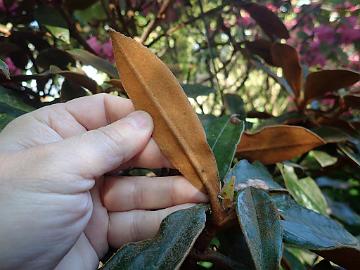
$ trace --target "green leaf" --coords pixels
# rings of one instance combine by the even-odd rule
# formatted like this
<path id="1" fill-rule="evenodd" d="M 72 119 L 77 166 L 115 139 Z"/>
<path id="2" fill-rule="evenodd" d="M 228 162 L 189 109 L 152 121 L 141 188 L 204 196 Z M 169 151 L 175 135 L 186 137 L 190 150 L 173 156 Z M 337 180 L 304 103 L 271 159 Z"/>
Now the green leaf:
<path id="1" fill-rule="evenodd" d="M 261 183 L 269 189 L 283 189 L 280 185 L 273 180 L 271 174 L 267 171 L 266 167 L 259 162 L 255 162 L 251 164 L 246 160 L 241 160 L 227 173 L 224 179 L 225 183 L 229 182 L 232 176 L 235 176 L 235 189 L 239 189 L 239 187 L 243 187 L 250 186 L 252 183 L 257 184 L 261 184 Z"/>
<path id="2" fill-rule="evenodd" d="M 292 200 L 289 195 L 273 194 L 272 199 L 278 208 L 283 219 L 281 222 L 284 233 L 284 241 L 290 245 L 305 249 L 309 249 L 330 260 L 342 266 L 354 269 L 360 264 L 360 248 L 358 240 L 343 228 L 341 224 L 327 217 L 299 205 Z"/>
<path id="3" fill-rule="evenodd" d="M 349 135 L 340 129 L 332 127 L 326 126 L 322 126 L 317 128 L 312 129 L 312 131 L 322 138 L 328 143 L 334 143 L 348 141 L 346 140 L 350 139 L 350 135 Z"/>
<path id="4" fill-rule="evenodd" d="M 238 220 L 251 254 L 256 270 L 275 269 L 279 269 L 281 257 L 282 257 L 282 231 L 278 212 L 269 195 L 264 191 L 250 187 L 240 192 L 238 196 L 236 209 Z"/>
<path id="5" fill-rule="evenodd" d="M 198 84 L 181 84 L 182 87 L 186 95 L 191 98 L 195 98 L 199 96 L 207 96 L 212 93 L 215 93 L 215 91 L 213 88 L 206 86 Z"/>
<path id="6" fill-rule="evenodd" d="M 198 205 L 191 208 L 178 211 L 165 218 L 161 224 L 159 233 L 155 238 L 135 243 L 130 243 L 121 248 L 114 256 L 112 256 L 102 269 L 105 270 L 132 269 L 136 270 L 141 269 L 165 269 L 178 269 L 189 252 L 197 238 L 205 227 L 207 205 Z"/>
<path id="7" fill-rule="evenodd" d="M 39 24 L 43 26 L 54 36 L 58 39 L 59 39 L 67 43 L 70 43 L 70 31 L 69 31 L 67 22 L 58 10 L 52 7 L 44 5 L 40 5 L 34 12 L 34 16 L 36 20 Z"/>
<path id="8" fill-rule="evenodd" d="M 359 166 L 360 166 L 360 154 L 354 152 L 350 147 L 345 144 L 338 144 L 339 149 L 349 158 L 356 164 Z"/>
<path id="9" fill-rule="evenodd" d="M 119 78 L 117 70 L 111 63 L 91 53 L 81 49 L 73 49 L 66 51 L 73 57 L 84 65 L 90 65 L 94 67 L 96 69 L 105 73 L 111 78 Z"/>
<path id="10" fill-rule="evenodd" d="M 225 94 L 224 97 L 225 107 L 229 110 L 230 114 L 235 114 L 239 116 L 237 117 L 243 120 L 246 118 L 246 113 L 244 107 L 244 103 L 242 99 L 239 95 L 235 94 Z"/>
<path id="11" fill-rule="evenodd" d="M 280 169 L 284 179 L 285 184 L 289 192 L 298 203 L 303 206 L 313 210 L 324 215 L 327 215 L 327 209 L 328 207 L 325 199 L 321 191 L 314 180 L 309 177 L 299 180 L 295 173 L 294 168 L 286 165 L 282 167 L 280 165 Z"/>
<path id="12" fill-rule="evenodd" d="M 208 142 L 215 156 L 218 168 L 219 174 L 220 179 L 222 180 L 228 171 L 230 167 L 235 154 L 236 148 L 239 142 L 241 136 L 244 130 L 244 122 L 234 117 L 224 116 L 219 118 L 206 116 L 200 116 L 200 118 L 204 127 Z"/>
<path id="13" fill-rule="evenodd" d="M 0 130 L 1 130 L 11 121 L 17 117 L 21 115 L 31 111 L 35 109 L 22 101 L 21 96 L 13 91 L 12 91 L 1 86 L 0 87 Z"/>
<path id="14" fill-rule="evenodd" d="M 10 79 L 10 74 L 9 69 L 6 63 L 0 59 L 0 69 L 6 78 L 6 79 Z"/>
<path id="15" fill-rule="evenodd" d="M 287 250 L 289 249 L 284 248 L 283 258 L 286 262 L 289 267 L 289 269 L 294 270 L 306 270 L 306 268 L 298 258 L 292 253 Z"/>
<path id="16" fill-rule="evenodd" d="M 309 155 L 313 157 L 321 166 L 321 167 L 325 167 L 333 165 L 336 163 L 338 159 L 337 158 L 332 156 L 325 152 L 316 150 L 313 150 L 309 152 Z"/>

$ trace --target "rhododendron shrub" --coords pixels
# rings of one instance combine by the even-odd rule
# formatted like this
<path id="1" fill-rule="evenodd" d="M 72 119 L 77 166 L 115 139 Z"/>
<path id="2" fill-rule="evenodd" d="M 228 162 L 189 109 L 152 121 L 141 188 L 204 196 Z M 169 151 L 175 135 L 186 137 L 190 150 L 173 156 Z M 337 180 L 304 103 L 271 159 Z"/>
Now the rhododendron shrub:
<path id="1" fill-rule="evenodd" d="M 98 266 L 104 269 L 338 269 L 360 269 L 360 177 L 360 94 L 359 75 L 360 27 L 359 22 L 360 4 L 356 1 L 328 1 L 158 0 L 85 0 L 81 1 L 69 0 L 26 1 L 0 0 L 0 130 L 16 117 L 34 109 L 88 95 L 107 93 L 144 102 L 166 134 L 178 143 L 171 154 L 179 170 L 135 168 L 121 172 L 122 175 L 152 175 L 163 176 L 180 174 L 183 159 L 191 163 L 194 171 L 207 189 L 211 203 L 176 212 L 164 220 L 157 236 L 153 239 L 126 245 L 118 250 L 110 250 Z M 213 175 L 208 182 L 202 168 L 211 158 Z M 199 140 L 209 152 L 197 153 L 190 145 L 196 145 Z M 176 93 L 169 101 L 165 91 Z M 196 129 L 189 128 L 188 122 L 196 123 Z M 180 120 L 183 111 L 190 117 Z M 132 83 L 141 88 L 133 90 Z M 175 89 L 165 89 L 170 84 Z"/>

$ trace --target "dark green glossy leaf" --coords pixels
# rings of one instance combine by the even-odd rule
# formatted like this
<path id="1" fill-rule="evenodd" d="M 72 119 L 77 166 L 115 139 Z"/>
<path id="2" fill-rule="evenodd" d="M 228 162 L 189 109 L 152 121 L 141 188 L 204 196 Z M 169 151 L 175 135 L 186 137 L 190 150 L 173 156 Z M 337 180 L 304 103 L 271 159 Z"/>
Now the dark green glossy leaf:
<path id="1" fill-rule="evenodd" d="M 165 218 L 161 224 L 159 233 L 155 238 L 135 243 L 128 244 L 123 247 L 112 257 L 109 260 L 102 269 L 106 270 L 135 269 L 133 270 L 148 269 L 165 269 L 178 269 L 192 247 L 195 241 L 205 227 L 207 205 L 198 205 L 188 209 L 178 211 Z"/>
<path id="2" fill-rule="evenodd" d="M 271 174 L 267 171 L 266 167 L 259 162 L 255 162 L 251 164 L 246 160 L 240 160 L 226 175 L 223 182 L 227 183 L 230 180 L 232 176 L 235 176 L 235 189 L 239 190 L 243 187 L 250 186 L 253 184 L 259 184 L 263 183 L 263 185 L 269 189 L 283 189 L 280 185 L 273 180 Z"/>
<path id="3" fill-rule="evenodd" d="M 331 211 L 331 215 L 342 222 L 351 227 L 355 227 L 353 228 L 358 229 L 360 228 L 360 215 L 359 215 L 346 204 L 344 203 L 334 201 L 327 197 L 327 201 L 329 205 Z"/>
<path id="4" fill-rule="evenodd" d="M 290 245 L 301 248 L 309 249 L 334 262 L 350 269 L 357 269 L 354 267 L 360 265 L 360 248 L 358 240 L 348 232 L 337 222 L 327 217 L 305 208 L 299 205 L 291 199 L 289 195 L 285 195 L 273 194 L 272 199 L 278 208 L 283 219 L 281 222 L 284 232 L 284 241 Z"/>
<path id="5" fill-rule="evenodd" d="M 111 78 L 119 78 L 118 73 L 115 67 L 109 62 L 91 53 L 81 49 L 74 49 L 66 51 L 69 53 L 69 54 L 84 65 L 90 65 L 92 66 L 96 69 L 105 73 Z"/>
<path id="6" fill-rule="evenodd" d="M 243 234 L 240 229 L 236 227 L 232 227 L 219 233 L 217 236 L 220 242 L 219 251 L 234 260 L 238 262 L 241 266 L 234 269 L 245 270 L 251 270 L 256 269 L 252 260 L 250 251 Z"/>
<path id="7" fill-rule="evenodd" d="M 21 115 L 31 111 L 35 109 L 23 102 L 21 96 L 13 91 L 12 91 L 1 86 L 0 87 L 0 130 L 1 130 L 11 121 L 17 117 Z"/>
<path id="8" fill-rule="evenodd" d="M 55 37 L 67 43 L 70 43 L 70 32 L 66 21 L 59 11 L 55 8 L 45 5 L 40 5 L 34 12 L 34 16 L 36 20 L 39 24 L 43 26 Z"/>
<path id="9" fill-rule="evenodd" d="M 279 167 L 283 176 L 285 184 L 288 190 L 295 200 L 301 205 L 324 215 L 327 215 L 327 210 L 328 206 L 327 205 L 326 200 L 321 191 L 314 180 L 309 177 L 299 180 L 293 168 L 289 166 L 285 165 L 283 167 Z"/>
<path id="10" fill-rule="evenodd" d="M 236 114 L 238 118 L 242 119 L 243 121 L 246 117 L 246 113 L 244 107 L 244 103 L 242 99 L 239 95 L 235 94 L 225 94 L 224 97 L 225 107 L 229 110 L 230 114 Z"/>
<path id="11" fill-rule="evenodd" d="M 8 79 L 10 79 L 10 74 L 9 69 L 6 63 L 0 59 L 0 69 L 4 76 Z"/>
<path id="12" fill-rule="evenodd" d="M 219 174 L 220 179 L 222 180 L 228 171 L 230 167 L 235 154 L 236 148 L 239 142 L 241 135 L 244 130 L 244 122 L 234 117 L 225 116 L 218 118 L 210 116 L 200 116 L 207 138 L 207 140 L 215 156 L 218 168 Z"/>
<path id="13" fill-rule="evenodd" d="M 312 131 L 322 138 L 328 143 L 334 143 L 348 141 L 346 140 L 350 139 L 350 135 L 349 135 L 340 129 L 333 127 L 326 126 L 322 126 L 317 128 L 312 129 Z"/>
<path id="14" fill-rule="evenodd" d="M 251 254 L 256 270 L 275 269 L 279 269 L 281 257 L 282 257 L 282 230 L 280 224 L 279 215 L 275 206 L 271 200 L 270 196 L 264 191 L 250 187 L 240 192 L 238 196 L 236 209 L 238 220 Z"/>
<path id="15" fill-rule="evenodd" d="M 188 97 L 195 98 L 199 96 L 207 96 L 210 94 L 215 92 L 215 90 L 213 88 L 206 86 L 198 84 L 181 84 L 182 87 L 184 91 Z"/>

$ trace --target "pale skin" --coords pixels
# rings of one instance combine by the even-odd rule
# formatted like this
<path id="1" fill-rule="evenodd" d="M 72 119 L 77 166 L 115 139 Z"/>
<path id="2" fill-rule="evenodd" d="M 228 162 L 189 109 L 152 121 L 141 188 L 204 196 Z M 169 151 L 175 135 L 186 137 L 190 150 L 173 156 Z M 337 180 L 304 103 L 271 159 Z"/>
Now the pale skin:
<path id="1" fill-rule="evenodd" d="M 187 180 L 180 176 L 166 177 L 124 177 L 116 176 L 118 170 L 133 167 L 154 168 L 171 167 L 170 163 L 161 153 L 157 145 L 152 138 L 153 124 L 151 117 L 145 112 L 135 111 L 130 100 L 103 94 L 81 98 L 65 103 L 48 106 L 22 116 L 10 123 L 0 134 L 0 255 L 1 269 L 96 269 L 99 262 L 110 246 L 117 248 L 129 242 L 137 241 L 153 237 L 157 233 L 161 220 L 174 211 L 207 201 L 207 197 L 192 186 Z"/>

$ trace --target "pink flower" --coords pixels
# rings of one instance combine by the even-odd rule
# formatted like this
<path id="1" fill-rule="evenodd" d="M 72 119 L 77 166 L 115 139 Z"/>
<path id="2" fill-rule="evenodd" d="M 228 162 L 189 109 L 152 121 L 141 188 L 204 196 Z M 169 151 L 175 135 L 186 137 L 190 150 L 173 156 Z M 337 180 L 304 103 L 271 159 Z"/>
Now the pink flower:
<path id="1" fill-rule="evenodd" d="M 101 53 L 101 45 L 97 38 L 93 36 L 91 36 L 87 41 L 88 45 L 93 49 L 96 54 L 100 55 Z"/>
<path id="2" fill-rule="evenodd" d="M 110 62 L 114 62 L 114 57 L 112 43 L 110 39 L 108 41 L 103 44 L 102 49 L 102 53 L 104 57 L 105 55 L 105 59 L 106 57 Z"/>
<path id="3" fill-rule="evenodd" d="M 246 27 L 250 27 L 250 26 L 254 25 L 255 22 L 250 16 L 247 12 L 243 11 L 241 13 L 241 17 L 237 17 L 237 24 L 246 28 Z"/>
<path id="4" fill-rule="evenodd" d="M 89 45 L 94 51 L 98 56 L 108 59 L 111 63 L 112 62 L 114 61 L 114 57 L 113 53 L 112 44 L 110 39 L 104 43 L 102 45 L 100 42 L 96 37 L 92 36 L 87 41 L 87 42 Z"/>
<path id="5" fill-rule="evenodd" d="M 10 74 L 13 75 L 17 75 L 21 74 L 21 70 L 15 66 L 13 62 L 10 57 L 6 57 L 4 61 L 7 65 L 9 69 Z"/>
<path id="6" fill-rule="evenodd" d="M 357 20 L 357 17 L 353 16 L 351 16 L 345 18 L 343 23 L 341 24 L 337 30 L 337 32 L 340 36 L 340 39 L 342 43 L 347 44 L 360 40 L 360 27 Z"/>
<path id="7" fill-rule="evenodd" d="M 289 29 L 290 29 L 296 25 L 298 21 L 296 20 L 298 19 L 293 19 L 289 20 L 286 20 L 284 23 L 288 30 Z"/>
<path id="8" fill-rule="evenodd" d="M 314 33 L 320 41 L 329 44 L 333 44 L 333 43 L 335 40 L 335 33 L 334 29 L 330 26 L 326 25 L 322 25 L 320 26 L 319 26 L 314 29 Z"/>

